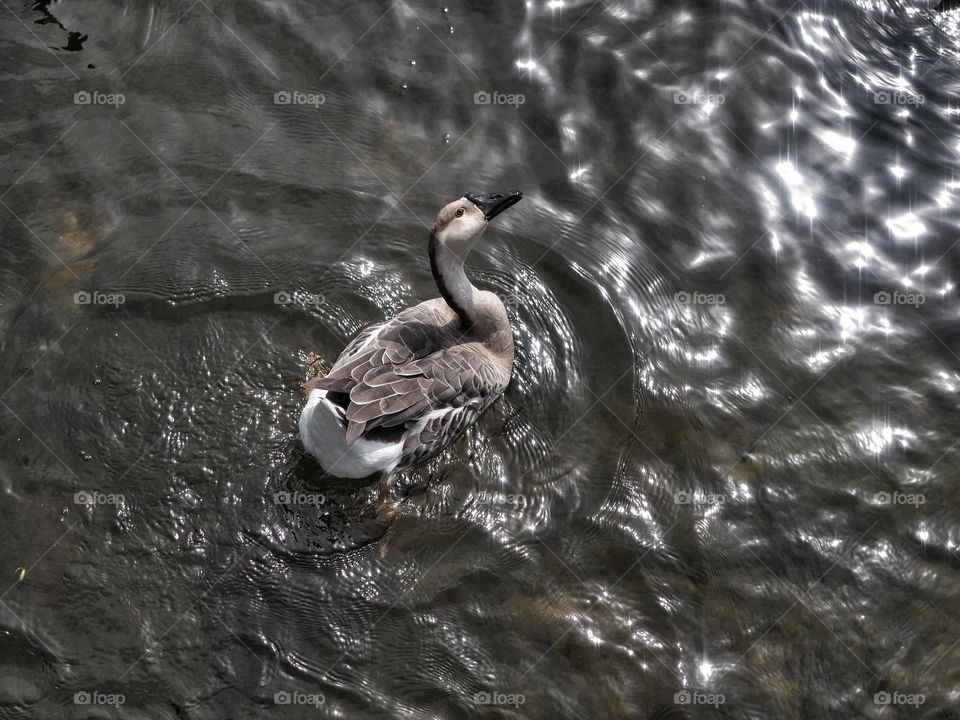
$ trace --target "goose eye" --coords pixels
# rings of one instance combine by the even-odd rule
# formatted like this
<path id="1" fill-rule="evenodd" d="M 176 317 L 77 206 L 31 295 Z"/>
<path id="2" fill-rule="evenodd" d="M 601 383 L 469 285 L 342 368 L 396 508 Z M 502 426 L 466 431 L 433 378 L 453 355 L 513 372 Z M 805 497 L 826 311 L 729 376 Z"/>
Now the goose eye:
<path id="1" fill-rule="evenodd" d="M 457 218 L 463 216 L 464 212 L 464 209 L 462 208 L 458 208 L 455 214 Z"/>

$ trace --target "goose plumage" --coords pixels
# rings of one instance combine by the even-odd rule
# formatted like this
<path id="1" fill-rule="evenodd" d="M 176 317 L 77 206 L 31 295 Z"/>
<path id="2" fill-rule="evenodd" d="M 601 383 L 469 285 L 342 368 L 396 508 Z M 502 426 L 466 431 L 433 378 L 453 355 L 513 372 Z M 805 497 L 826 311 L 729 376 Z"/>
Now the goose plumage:
<path id="1" fill-rule="evenodd" d="M 464 273 L 463 262 L 491 219 L 523 198 L 519 191 L 482 194 L 469 193 L 441 208 L 432 227 L 428 246 L 431 268 L 441 296 L 404 310 L 390 320 L 367 327 L 347 346 L 326 375 L 307 382 L 308 400 L 298 423 L 304 446 L 330 475 L 355 479 L 382 472 L 381 496 L 385 489 L 384 482 L 397 470 L 424 462 L 452 442 L 502 394 L 511 377 L 514 354 L 512 332 L 503 304 L 496 294 L 475 288 Z"/>

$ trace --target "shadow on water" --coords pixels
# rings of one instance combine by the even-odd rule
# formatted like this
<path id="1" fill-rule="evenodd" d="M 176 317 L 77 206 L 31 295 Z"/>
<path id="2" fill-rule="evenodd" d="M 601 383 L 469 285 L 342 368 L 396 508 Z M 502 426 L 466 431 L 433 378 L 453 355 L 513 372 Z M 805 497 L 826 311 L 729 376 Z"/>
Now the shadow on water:
<path id="1" fill-rule="evenodd" d="M 39 25 L 53 24 L 67 33 L 66 45 L 60 47 L 59 49 L 71 52 L 80 52 L 83 48 L 83 43 L 88 40 L 88 36 L 79 32 L 70 30 L 63 25 L 55 16 L 49 8 L 54 4 L 54 0 L 36 0 L 32 9 L 41 14 L 41 18 L 34 22 Z"/>
<path id="2" fill-rule="evenodd" d="M 377 477 L 354 480 L 331 477 L 306 453 L 298 441 L 286 465 L 281 468 L 275 483 L 270 483 L 266 491 L 276 505 L 276 518 L 269 525 L 275 551 L 291 558 L 304 558 L 313 555 L 329 557 L 339 555 L 353 555 L 367 548 L 385 552 L 386 537 L 390 530 L 390 523 L 377 518 L 374 511 Z"/>

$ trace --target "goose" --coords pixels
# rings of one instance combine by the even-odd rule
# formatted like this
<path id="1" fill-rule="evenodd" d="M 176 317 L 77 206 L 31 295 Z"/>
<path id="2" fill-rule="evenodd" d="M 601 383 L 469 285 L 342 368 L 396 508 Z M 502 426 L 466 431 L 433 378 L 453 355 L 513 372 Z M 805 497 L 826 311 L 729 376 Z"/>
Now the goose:
<path id="1" fill-rule="evenodd" d="M 428 248 L 431 270 L 441 296 L 406 309 L 389 320 L 369 326 L 348 344 L 328 372 L 303 384 L 308 397 L 299 420 L 300 437 L 305 448 L 330 476 L 345 478 L 361 478 L 381 473 L 377 506 L 382 511 L 396 471 L 427 461 L 460 436 L 503 392 L 511 378 L 514 356 L 513 336 L 504 305 L 496 294 L 476 288 L 465 274 L 463 262 L 492 219 L 522 199 L 521 191 L 480 194 L 470 192 L 441 208 L 430 231 Z"/>

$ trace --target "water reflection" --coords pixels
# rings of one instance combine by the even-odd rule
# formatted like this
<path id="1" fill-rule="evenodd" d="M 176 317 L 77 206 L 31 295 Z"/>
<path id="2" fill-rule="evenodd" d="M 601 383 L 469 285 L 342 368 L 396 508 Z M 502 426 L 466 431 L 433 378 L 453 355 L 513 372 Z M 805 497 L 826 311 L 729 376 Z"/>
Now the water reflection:
<path id="1" fill-rule="evenodd" d="M 949 641 L 960 529 L 951 475 L 957 461 L 956 225 L 958 19 L 894 2 L 756 3 L 546 2 L 514 4 L 322 6 L 299 2 L 186 6 L 38 5 L 6 19 L 11 90 L 20 100 L 8 107 L 4 216 L 2 415 L 5 563 L 29 571 L 0 597 L 0 705 L 51 717 L 93 688 L 126 695 L 125 714 L 251 717 L 300 692 L 324 700 L 295 710 L 341 717 L 631 717 L 703 712 L 780 717 L 895 716 L 876 693 L 924 694 L 923 713 L 950 712 L 958 653 Z M 294 438 L 307 351 L 333 358 L 361 327 L 437 293 L 425 259 L 426 219 L 444 197 L 501 185 L 522 187 L 530 203 L 488 234 L 470 262 L 475 282 L 503 297 L 516 335 L 517 364 L 508 394 L 454 448 L 403 477 L 404 513 L 382 542 L 364 515 L 375 489 L 324 478 Z M 74 105 L 75 92 L 124 91 L 119 106 Z M 77 491 L 124 495 L 123 503 L 75 504 Z M 280 92 L 325 98 L 322 103 L 275 102 Z M 115 305 L 75 301 L 98 293 L 126 298 Z M 74 48 L 63 34 L 90 33 Z"/>

